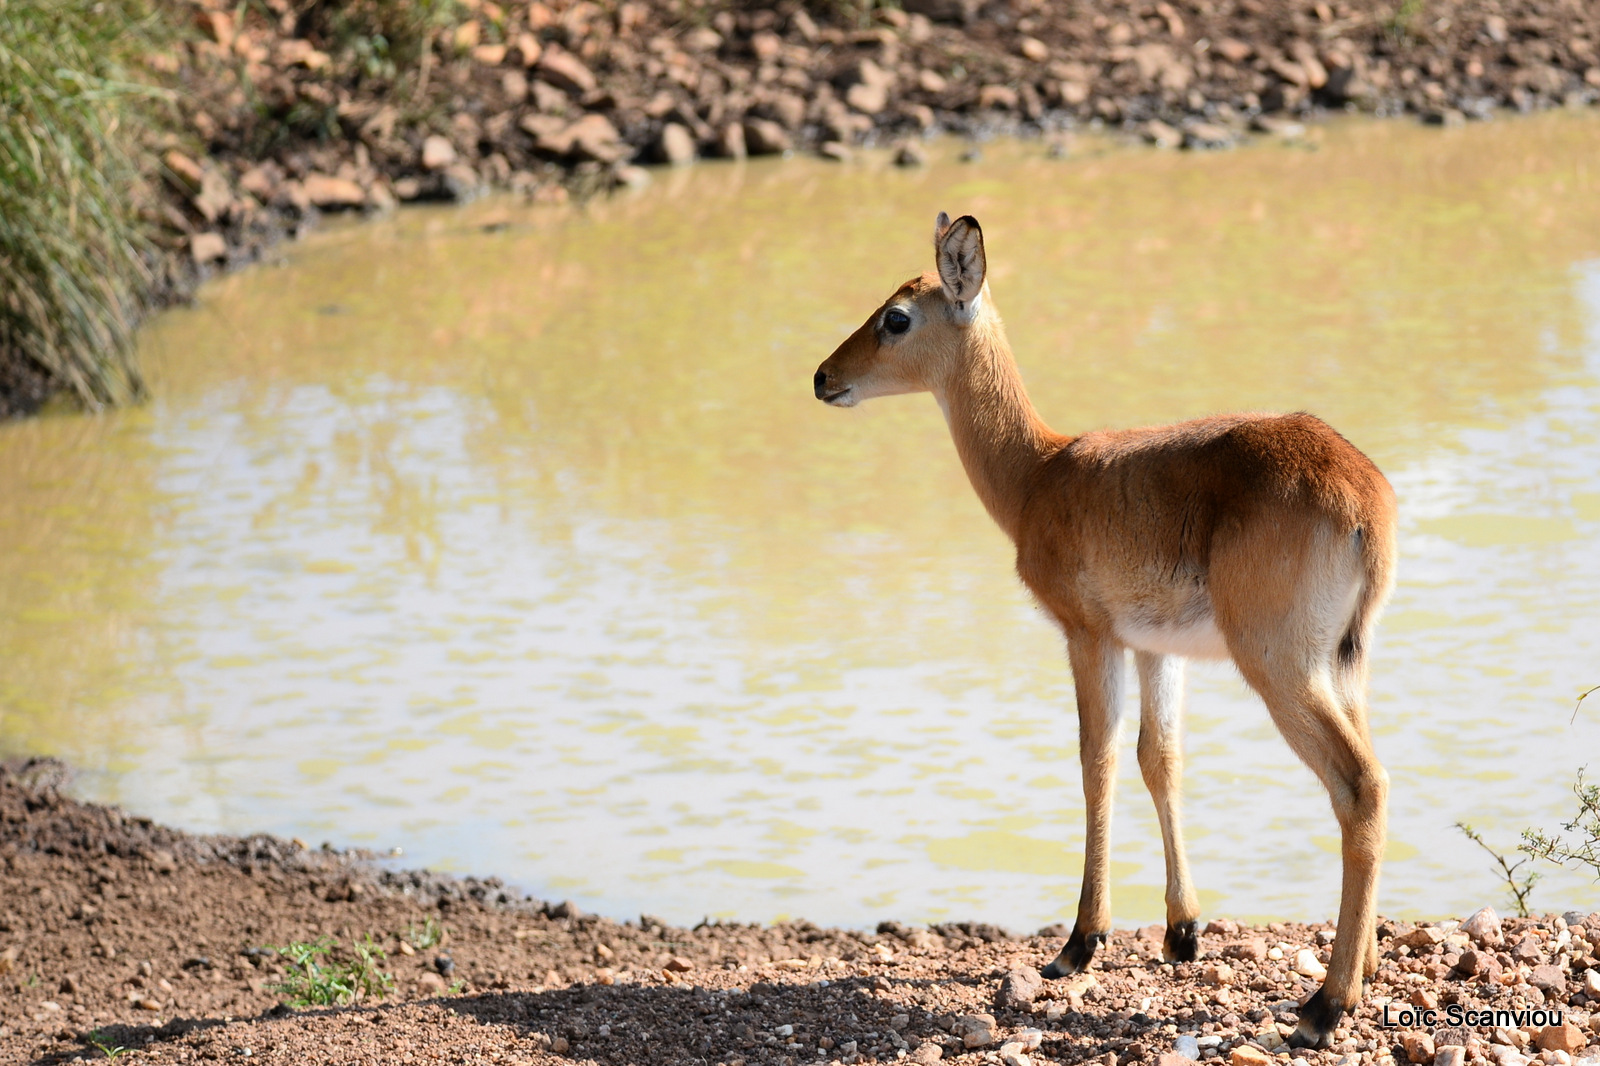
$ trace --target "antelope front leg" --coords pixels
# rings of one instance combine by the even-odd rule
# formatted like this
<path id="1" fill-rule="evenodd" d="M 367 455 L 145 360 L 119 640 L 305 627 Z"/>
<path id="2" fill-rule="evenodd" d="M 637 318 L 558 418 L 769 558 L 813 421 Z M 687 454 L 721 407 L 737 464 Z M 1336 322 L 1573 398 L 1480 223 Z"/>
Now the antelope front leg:
<path id="1" fill-rule="evenodd" d="M 1040 971 L 1045 978 L 1057 978 L 1080 972 L 1088 966 L 1097 948 L 1107 940 L 1110 928 L 1109 875 L 1109 838 L 1116 770 L 1124 662 L 1123 648 L 1109 641 L 1075 636 L 1069 638 L 1069 651 L 1079 714 L 1079 742 L 1086 807 L 1086 829 L 1083 882 L 1074 930 L 1057 958 Z"/>
<path id="2" fill-rule="evenodd" d="M 1166 961 L 1191 962 L 1198 957 L 1198 900 L 1187 869 L 1181 817 L 1183 660 L 1175 656 L 1138 652 L 1136 658 L 1140 687 L 1141 707 L 1138 758 L 1144 781 L 1155 805 L 1163 841 L 1166 876 L 1166 931 L 1163 954 Z"/>

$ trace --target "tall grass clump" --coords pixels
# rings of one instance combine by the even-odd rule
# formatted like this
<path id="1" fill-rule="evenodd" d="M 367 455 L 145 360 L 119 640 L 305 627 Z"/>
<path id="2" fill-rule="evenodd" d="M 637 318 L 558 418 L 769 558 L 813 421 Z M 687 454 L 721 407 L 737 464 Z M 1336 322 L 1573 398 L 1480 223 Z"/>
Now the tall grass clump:
<path id="1" fill-rule="evenodd" d="M 40 384 L 35 393 L 65 389 L 91 410 L 138 397 L 143 387 L 132 358 L 132 328 L 151 285 L 131 192 L 139 181 L 131 150 L 136 113 L 150 92 L 126 78 L 125 61 L 148 41 L 153 21 L 143 0 L 0 0 L 0 389 L 20 381 Z"/>

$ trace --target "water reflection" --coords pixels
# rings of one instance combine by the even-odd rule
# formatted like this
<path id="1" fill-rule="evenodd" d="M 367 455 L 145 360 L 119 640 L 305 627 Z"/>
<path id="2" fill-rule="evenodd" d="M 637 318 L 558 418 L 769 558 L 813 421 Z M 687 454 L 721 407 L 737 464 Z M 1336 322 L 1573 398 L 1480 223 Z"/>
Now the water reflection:
<path id="1" fill-rule="evenodd" d="M 1402 580 L 1374 667 L 1374 725 L 1395 785 L 1383 911 L 1439 914 L 1493 900 L 1493 881 L 1448 824 L 1463 817 L 1507 845 L 1524 824 L 1553 825 L 1567 809 L 1566 783 L 1600 734 L 1593 714 L 1569 728 L 1570 697 L 1600 664 L 1593 617 L 1600 594 L 1600 183 L 1589 173 L 1600 122 L 1563 115 L 1442 133 L 1397 123 L 1334 127 L 1320 152 L 1269 146 L 1207 157 L 1099 148 L 1054 162 L 1029 145 L 991 146 L 982 165 L 838 168 L 805 161 L 675 172 L 643 195 L 568 214 L 496 203 L 335 230 L 291 250 L 292 267 L 227 277 L 144 334 L 160 400 L 151 408 L 97 421 L 58 419 L 0 430 L 1 747 L 59 752 L 93 771 L 88 790 L 187 825 L 404 845 L 413 860 L 501 875 L 604 911 L 860 922 L 975 915 L 1027 927 L 1071 913 L 1082 833 L 1069 679 L 1056 637 L 1010 576 L 1009 549 L 967 488 L 937 410 L 924 396 L 883 401 L 844 415 L 810 398 L 810 370 L 900 279 L 924 268 L 935 210 L 975 212 L 988 233 L 994 290 L 1039 408 L 1060 429 L 1166 420 L 1227 408 L 1314 409 L 1388 469 L 1403 500 Z M 1336 828 L 1320 791 L 1230 672 L 1194 671 L 1187 787 L 1195 876 L 1213 913 L 1323 917 L 1337 895 Z M 1129 921 L 1160 915 L 1160 850 L 1153 816 L 1128 757 L 1116 823 L 1116 914 Z M 1554 906 L 1581 884 L 1554 877 L 1540 892 Z"/>

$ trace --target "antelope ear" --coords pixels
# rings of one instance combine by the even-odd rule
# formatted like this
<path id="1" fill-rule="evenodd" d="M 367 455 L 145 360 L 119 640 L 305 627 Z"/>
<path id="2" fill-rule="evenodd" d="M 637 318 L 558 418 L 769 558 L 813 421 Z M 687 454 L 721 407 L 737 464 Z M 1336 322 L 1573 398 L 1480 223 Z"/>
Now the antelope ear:
<path id="1" fill-rule="evenodd" d="M 986 259 L 981 229 L 977 221 L 970 214 L 951 221 L 946 213 L 941 212 L 936 221 L 936 265 L 945 295 L 955 305 L 957 312 L 967 312 L 982 290 L 986 274 Z"/>

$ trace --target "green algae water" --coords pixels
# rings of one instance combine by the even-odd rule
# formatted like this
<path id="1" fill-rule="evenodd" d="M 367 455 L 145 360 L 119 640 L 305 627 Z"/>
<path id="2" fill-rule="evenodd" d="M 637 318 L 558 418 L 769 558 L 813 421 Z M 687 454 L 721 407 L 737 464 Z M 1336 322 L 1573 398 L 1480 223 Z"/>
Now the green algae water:
<path id="1" fill-rule="evenodd" d="M 141 335 L 156 400 L 103 418 L 55 417 L 0 429 L 0 752 L 57 754 L 81 768 L 79 791 L 194 830 L 256 831 L 406 851 L 406 862 L 486 874 L 605 913 L 848 923 L 978 918 L 1028 929 L 1073 914 L 1083 833 L 1070 678 L 1059 637 L 1011 575 L 1011 546 L 980 510 L 930 397 L 892 397 L 843 413 L 811 397 L 812 370 L 900 281 L 928 267 L 936 211 L 976 214 L 987 235 L 992 290 L 1038 408 L 1061 431 L 1168 421 L 1233 409 L 1313 410 L 1381 464 L 1401 498 L 1401 583 L 1380 630 L 1371 689 L 1376 746 L 1394 781 L 1381 912 L 1438 916 L 1505 902 L 1482 854 L 1450 827 L 1464 819 L 1508 851 L 1523 826 L 1557 827 L 1576 771 L 1600 751 L 1600 709 L 1573 699 L 1600 679 L 1600 120 L 1560 114 L 1439 132 L 1398 122 L 1334 124 L 1315 150 L 1265 143 L 1222 155 L 1179 155 L 1085 143 L 1064 161 L 1029 143 L 993 144 L 972 164 L 947 143 L 922 170 L 795 159 L 664 172 L 642 193 L 568 210 L 495 201 L 328 228 L 268 265 L 209 283 L 195 307 L 162 314 Z M 1321 919 L 1336 911 L 1339 834 L 1319 784 L 1292 756 L 1231 667 L 1191 666 L 1185 797 L 1194 872 L 1208 914 Z M 1114 911 L 1121 923 L 1161 917 L 1160 841 L 1128 730 L 1114 828 Z M 1552 874 L 1533 901 L 1552 908 L 1593 904 L 1593 886 L 1576 874 Z"/>

